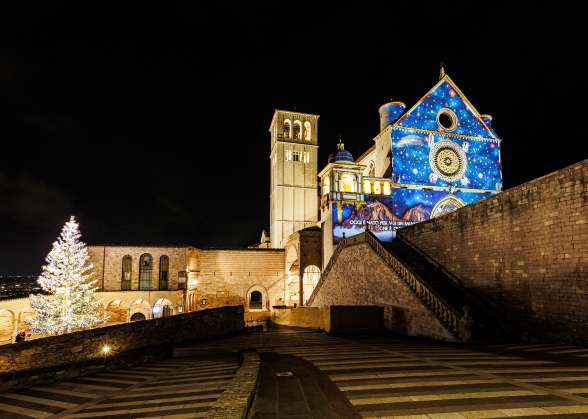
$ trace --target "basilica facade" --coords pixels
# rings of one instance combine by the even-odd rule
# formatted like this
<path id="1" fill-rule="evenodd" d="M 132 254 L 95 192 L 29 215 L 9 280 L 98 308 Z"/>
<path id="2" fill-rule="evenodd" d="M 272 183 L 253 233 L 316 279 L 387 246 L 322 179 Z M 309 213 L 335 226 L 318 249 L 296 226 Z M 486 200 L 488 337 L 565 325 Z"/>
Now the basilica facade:
<path id="1" fill-rule="evenodd" d="M 414 105 L 408 109 L 403 102 L 390 102 L 380 107 L 380 131 L 373 140 L 373 146 L 356 159 L 339 143 L 325 164 L 318 163 L 318 115 L 276 109 L 270 124 L 270 230 L 262 232 L 260 242 L 247 248 L 202 248 L 187 246 L 89 246 L 92 262 L 102 292 L 137 291 L 147 292 L 174 290 L 177 298 L 165 305 L 168 315 L 227 305 L 244 304 L 246 319 L 268 316 L 274 306 L 305 305 L 340 240 L 369 230 L 383 242 L 393 240 L 399 228 L 430 219 L 500 192 L 502 188 L 500 153 L 500 139 L 491 127 L 491 116 L 479 113 L 451 79 L 442 72 L 439 81 Z M 127 320 L 134 314 L 128 309 Z"/>

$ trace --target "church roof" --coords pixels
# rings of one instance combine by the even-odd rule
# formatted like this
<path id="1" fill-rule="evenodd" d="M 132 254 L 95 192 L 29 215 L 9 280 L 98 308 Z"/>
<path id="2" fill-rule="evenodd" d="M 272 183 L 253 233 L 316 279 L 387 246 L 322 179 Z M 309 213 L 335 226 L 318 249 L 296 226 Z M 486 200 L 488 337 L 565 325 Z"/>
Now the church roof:
<path id="1" fill-rule="evenodd" d="M 328 163 L 348 163 L 355 164 L 355 160 L 353 158 L 352 154 L 348 151 L 344 149 L 344 144 L 340 141 L 337 146 L 337 150 L 335 152 L 331 153 L 328 159 Z"/>

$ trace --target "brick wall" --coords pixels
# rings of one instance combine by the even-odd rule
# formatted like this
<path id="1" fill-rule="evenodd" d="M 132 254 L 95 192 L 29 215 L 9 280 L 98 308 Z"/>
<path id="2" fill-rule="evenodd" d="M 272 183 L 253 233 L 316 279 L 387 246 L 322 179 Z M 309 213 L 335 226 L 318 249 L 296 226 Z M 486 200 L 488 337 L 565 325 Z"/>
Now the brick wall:
<path id="1" fill-rule="evenodd" d="M 170 356 L 170 348 L 176 343 L 237 333 L 243 331 L 243 307 L 233 306 L 178 315 L 152 320 L 128 323 L 44 338 L 0 347 L 0 392 L 29 387 L 38 383 L 70 378 L 93 372 L 102 367 L 103 354 L 102 349 L 107 344 L 111 349 L 112 356 L 109 365 L 114 368 L 148 360 L 150 351 L 164 356 Z"/>
<path id="2" fill-rule="evenodd" d="M 169 258 L 168 289 L 178 289 L 178 273 L 187 269 L 189 262 L 189 246 L 101 246 L 97 245 L 88 247 L 90 261 L 94 266 L 95 275 L 91 278 L 97 280 L 97 286 L 106 291 L 121 290 L 122 274 L 122 261 L 124 256 L 128 255 L 132 256 L 131 290 L 138 290 L 140 256 L 147 253 L 153 257 L 151 290 L 159 290 L 159 269 L 160 257 L 166 254 Z"/>
<path id="3" fill-rule="evenodd" d="M 200 271 L 196 277 L 197 283 L 195 295 L 196 308 L 201 309 L 230 305 L 241 304 L 248 308 L 247 294 L 252 288 L 257 286 L 266 302 L 262 309 L 267 309 L 267 301 L 272 298 L 269 294 L 271 286 L 283 277 L 284 267 L 284 250 L 236 249 L 203 249 L 198 252 L 198 256 Z M 206 305 L 202 304 L 202 299 L 206 299 Z"/>
<path id="4" fill-rule="evenodd" d="M 456 340 L 436 316 L 373 250 L 366 242 L 344 248 L 330 270 L 312 302 L 312 307 L 327 307 L 335 305 L 375 305 L 384 307 L 384 327 L 388 330 L 414 336 L 423 336 L 446 341 L 452 341 Z"/>
<path id="5" fill-rule="evenodd" d="M 588 194 L 588 159 L 579 163 L 485 199 L 443 216 L 399 230 L 398 235 L 407 239 L 447 268 L 473 290 L 506 315 L 510 325 L 520 337 L 572 344 L 588 344 Z"/>

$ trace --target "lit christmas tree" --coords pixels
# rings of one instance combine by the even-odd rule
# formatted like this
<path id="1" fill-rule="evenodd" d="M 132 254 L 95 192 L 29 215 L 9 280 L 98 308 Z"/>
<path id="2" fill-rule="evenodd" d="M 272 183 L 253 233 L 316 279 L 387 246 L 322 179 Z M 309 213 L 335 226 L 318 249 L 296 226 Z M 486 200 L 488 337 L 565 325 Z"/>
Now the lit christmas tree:
<path id="1" fill-rule="evenodd" d="M 30 295 L 30 306 L 36 310 L 36 316 L 25 320 L 33 331 L 46 335 L 57 334 L 94 327 L 108 319 L 100 317 L 101 301 L 93 301 L 96 280 L 88 281 L 93 273 L 87 274 L 93 265 L 85 265 L 89 258 L 88 251 L 85 244 L 79 240 L 81 235 L 78 229 L 78 225 L 73 217 L 66 223 L 57 241 L 53 243 L 53 247 L 46 259 L 47 264 L 42 267 L 43 271 L 37 282 L 50 295 Z"/>

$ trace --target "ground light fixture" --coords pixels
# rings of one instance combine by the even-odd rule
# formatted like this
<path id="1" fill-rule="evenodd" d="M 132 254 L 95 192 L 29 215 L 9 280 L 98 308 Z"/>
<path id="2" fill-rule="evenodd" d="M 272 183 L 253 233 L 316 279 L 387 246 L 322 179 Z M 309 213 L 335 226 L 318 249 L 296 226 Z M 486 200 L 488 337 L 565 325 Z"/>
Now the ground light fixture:
<path id="1" fill-rule="evenodd" d="M 102 350 L 104 358 L 104 370 L 107 371 L 107 358 L 111 348 L 107 345 L 106 345 L 104 346 L 103 346 Z"/>

